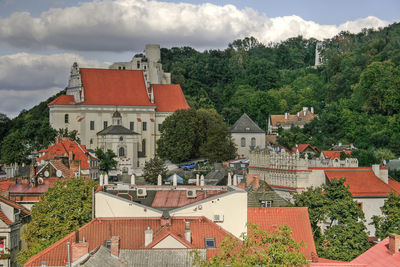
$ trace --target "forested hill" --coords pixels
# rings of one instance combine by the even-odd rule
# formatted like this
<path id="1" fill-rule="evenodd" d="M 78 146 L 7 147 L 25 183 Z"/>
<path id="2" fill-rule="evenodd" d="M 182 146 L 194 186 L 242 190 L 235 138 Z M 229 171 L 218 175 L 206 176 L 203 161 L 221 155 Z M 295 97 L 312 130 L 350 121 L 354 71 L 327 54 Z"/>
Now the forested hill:
<path id="1" fill-rule="evenodd" d="M 357 34 L 342 33 L 329 40 L 325 40 L 322 46 L 323 64 L 314 69 L 316 40 L 298 37 L 274 44 L 262 44 L 252 37 L 234 41 L 224 50 L 209 50 L 201 52 L 189 47 L 165 49 L 161 49 L 164 71 L 172 73 L 172 83 L 180 83 L 192 108 L 215 108 L 230 126 L 245 112 L 265 130 L 268 114 L 297 113 L 303 106 L 314 107 L 320 119 L 314 121 L 303 130 L 296 129 L 281 135 L 279 142 L 286 146 L 307 142 L 325 149 L 335 142 L 354 143 L 356 147 L 375 151 L 381 148 L 386 155 L 400 154 L 400 71 L 400 24 L 396 23 L 379 30 L 365 30 Z M 28 111 L 24 111 L 16 118 L 10 121 L 0 115 L 0 136 L 2 160 L 10 154 L 4 151 L 6 140 L 10 151 L 22 151 L 19 140 L 23 140 L 29 148 L 46 146 L 54 133 L 49 130 L 47 104 L 53 97 Z"/>
<path id="2" fill-rule="evenodd" d="M 354 143 L 358 148 L 371 149 L 386 148 L 398 155 L 400 151 L 400 118 L 398 114 L 400 107 L 400 24 L 396 23 L 379 30 L 366 29 L 357 34 L 343 32 L 329 40 L 325 40 L 322 45 L 323 64 L 314 69 L 315 50 L 316 40 L 299 37 L 289 39 L 277 44 L 262 44 L 253 38 L 233 41 L 226 50 L 210 50 L 199 52 L 190 47 L 162 49 L 162 61 L 165 71 L 172 73 L 172 82 L 181 84 L 191 106 L 195 108 L 212 107 L 222 114 L 228 124 L 233 124 L 244 111 L 264 129 L 269 114 L 296 113 L 304 106 L 313 106 L 320 117 L 302 131 L 295 130 L 281 138 L 280 142 L 288 146 L 302 142 L 307 142 L 326 148 L 337 142 Z"/>

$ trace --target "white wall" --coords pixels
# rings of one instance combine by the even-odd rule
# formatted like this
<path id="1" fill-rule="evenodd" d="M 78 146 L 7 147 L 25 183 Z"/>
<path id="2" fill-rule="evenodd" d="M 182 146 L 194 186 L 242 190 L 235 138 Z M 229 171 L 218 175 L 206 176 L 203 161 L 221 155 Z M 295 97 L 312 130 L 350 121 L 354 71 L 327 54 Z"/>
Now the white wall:
<path id="1" fill-rule="evenodd" d="M 174 248 L 183 248 L 181 249 L 187 248 L 187 247 L 177 240 L 171 236 L 167 236 L 167 237 L 158 243 L 152 248 L 167 248 L 169 249 Z"/>
<path id="2" fill-rule="evenodd" d="M 384 205 L 385 200 L 387 200 L 387 197 L 375 198 L 362 198 L 358 197 L 352 199 L 356 200 L 354 201 L 361 202 L 362 204 L 362 209 L 365 215 L 366 222 L 365 224 L 367 228 L 367 229 L 370 233 L 369 236 L 375 236 L 375 229 L 374 225 L 369 225 L 372 221 L 372 217 L 375 215 L 379 216 L 383 216 L 380 208 Z"/>
<path id="3" fill-rule="evenodd" d="M 237 154 L 240 156 L 249 157 L 249 152 L 251 143 L 251 139 L 254 137 L 256 140 L 256 147 L 258 146 L 262 148 L 265 148 L 265 134 L 263 133 L 231 133 L 233 140 L 236 145 L 237 149 Z M 246 146 L 244 147 L 241 146 L 241 139 L 242 137 L 246 139 Z"/>

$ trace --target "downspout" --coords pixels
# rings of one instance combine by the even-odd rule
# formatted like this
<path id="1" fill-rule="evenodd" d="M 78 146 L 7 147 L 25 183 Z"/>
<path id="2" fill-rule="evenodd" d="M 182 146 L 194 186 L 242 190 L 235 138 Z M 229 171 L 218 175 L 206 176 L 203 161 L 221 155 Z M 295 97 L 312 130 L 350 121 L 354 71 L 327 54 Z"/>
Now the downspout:
<path id="1" fill-rule="evenodd" d="M 70 242 L 67 242 L 67 267 L 71 267 L 71 257 L 70 246 Z"/>
<path id="2" fill-rule="evenodd" d="M 95 217 L 95 197 L 94 188 L 92 188 L 92 221 Z"/>

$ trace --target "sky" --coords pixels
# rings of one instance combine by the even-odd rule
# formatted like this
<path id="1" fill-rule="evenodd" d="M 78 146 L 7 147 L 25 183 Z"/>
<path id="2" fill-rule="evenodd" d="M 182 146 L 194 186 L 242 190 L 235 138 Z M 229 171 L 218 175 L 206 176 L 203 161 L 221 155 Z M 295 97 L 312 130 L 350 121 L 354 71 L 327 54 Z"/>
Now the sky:
<path id="1" fill-rule="evenodd" d="M 31 108 L 66 87 L 70 68 L 75 60 L 82 67 L 106 68 L 110 63 L 120 61 L 129 61 L 136 52 L 143 52 L 146 43 L 155 43 L 168 48 L 175 46 L 190 46 L 199 50 L 210 49 L 223 49 L 235 39 L 253 36 L 263 43 L 277 42 L 300 35 L 306 38 L 314 37 L 321 40 L 332 37 L 341 31 L 359 32 L 362 28 L 374 28 L 383 27 L 400 20 L 400 1 L 396 0 L 337 0 L 333 1 L 311 0 L 231 0 L 208 1 L 190 0 L 183 1 L 169 0 L 159 1 L 137 0 L 100 0 L 88 1 L 66 0 L 0 0 L 0 112 L 11 118 L 19 114 L 21 110 Z"/>

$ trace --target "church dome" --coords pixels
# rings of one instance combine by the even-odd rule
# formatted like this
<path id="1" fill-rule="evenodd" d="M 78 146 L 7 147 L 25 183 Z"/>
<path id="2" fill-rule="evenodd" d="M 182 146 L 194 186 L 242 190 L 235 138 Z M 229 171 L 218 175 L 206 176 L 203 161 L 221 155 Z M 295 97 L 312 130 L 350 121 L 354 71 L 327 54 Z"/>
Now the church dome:
<path id="1" fill-rule="evenodd" d="M 114 112 L 112 117 L 115 118 L 122 118 L 121 114 L 119 113 L 121 112 L 116 111 Z"/>

